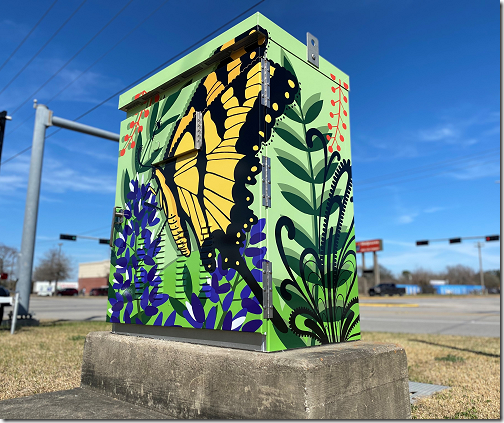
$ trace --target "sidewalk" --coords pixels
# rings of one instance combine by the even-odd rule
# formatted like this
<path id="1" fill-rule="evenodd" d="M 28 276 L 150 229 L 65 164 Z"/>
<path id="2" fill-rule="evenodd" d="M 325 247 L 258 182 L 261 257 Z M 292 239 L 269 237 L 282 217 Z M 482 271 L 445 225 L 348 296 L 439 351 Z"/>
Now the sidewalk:
<path id="1" fill-rule="evenodd" d="M 114 420 L 119 419 L 123 420 L 138 419 L 146 420 L 153 419 L 165 420 L 174 418 L 165 414 L 143 407 L 134 405 L 81 388 L 41 394 L 0 401 L 0 418 L 5 420 L 9 419 L 18 420 L 40 420 L 44 419 L 57 420 Z"/>

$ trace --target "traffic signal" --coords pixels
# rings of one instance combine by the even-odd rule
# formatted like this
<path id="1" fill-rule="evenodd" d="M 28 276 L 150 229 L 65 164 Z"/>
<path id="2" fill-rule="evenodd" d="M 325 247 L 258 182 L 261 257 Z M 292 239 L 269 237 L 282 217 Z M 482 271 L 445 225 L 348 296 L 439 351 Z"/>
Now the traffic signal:
<path id="1" fill-rule="evenodd" d="M 109 244 L 110 242 L 110 240 L 108 239 L 99 239 L 99 244 Z"/>
<path id="2" fill-rule="evenodd" d="M 451 238 L 453 239 L 449 239 L 449 243 L 451 244 L 456 243 L 461 243 L 461 238 Z"/>
<path id="3" fill-rule="evenodd" d="M 494 235 L 490 236 L 486 236 L 486 241 L 498 241 L 499 239 L 499 235 Z"/>
<path id="4" fill-rule="evenodd" d="M 76 235 L 60 234 L 60 240 L 67 240 L 76 241 L 77 237 Z"/>
<path id="5" fill-rule="evenodd" d="M 1 160 L 2 151 L 3 145 L 3 141 L 4 137 L 6 120 L 12 119 L 8 116 L 6 111 L 2 111 L 1 113 L 0 111 L 0 162 Z"/>
<path id="6" fill-rule="evenodd" d="M 418 246 L 427 245 L 429 244 L 429 241 L 427 240 L 422 240 L 420 241 L 416 241 L 416 245 Z"/>

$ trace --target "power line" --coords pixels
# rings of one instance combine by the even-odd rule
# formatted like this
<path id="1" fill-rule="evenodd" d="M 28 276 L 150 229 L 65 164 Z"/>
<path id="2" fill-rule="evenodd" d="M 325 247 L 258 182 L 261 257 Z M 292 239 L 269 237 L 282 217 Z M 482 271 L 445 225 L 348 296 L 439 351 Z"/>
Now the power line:
<path id="1" fill-rule="evenodd" d="M 118 95 L 142 81 L 156 72 L 178 57 L 187 52 L 214 34 L 257 6 L 266 0 L 261 0 L 249 8 L 204 37 L 198 41 L 182 51 L 175 55 L 151 71 L 139 78 L 135 81 L 130 84 L 112 95 L 73 120 L 78 120 L 100 107 Z"/>
<path id="2" fill-rule="evenodd" d="M 13 56 L 25 42 L 30 36 L 37 27 L 57 2 L 59 0 L 55 0 L 53 3 L 42 16 L 39 20 L 25 37 L 15 49 L 11 54 L 0 67 L 0 71 L 2 70 L 4 66 L 8 63 Z"/>
<path id="3" fill-rule="evenodd" d="M 38 51 L 23 67 L 4 87 L 0 92 L 0 96 L 4 92 L 7 87 L 14 81 L 45 48 L 60 31 L 70 20 L 86 2 L 88 0 L 84 0 L 71 15 L 67 19 L 56 31 L 42 47 Z"/>
<path id="4" fill-rule="evenodd" d="M 147 20 L 155 13 L 163 7 L 169 0 L 165 0 L 161 5 L 152 12 L 122 38 L 111 48 L 92 64 L 71 81 L 61 90 L 49 100 L 45 103 L 48 104 L 57 97 L 63 92 L 67 89 L 78 79 L 86 73 L 107 55 L 128 37 L 135 31 Z"/>
<path id="5" fill-rule="evenodd" d="M 459 169 L 459 170 L 474 167 L 486 163 L 487 163 L 492 161 L 496 159 L 495 158 L 478 163 L 453 169 L 449 169 L 439 172 L 427 175 L 394 182 L 366 188 L 362 189 L 358 189 L 359 192 L 367 191 L 388 186 L 393 185 L 399 184 L 416 180 L 435 176 L 453 171 Z"/>
<path id="6" fill-rule="evenodd" d="M 404 174 L 409 175 L 413 173 L 417 173 L 426 171 L 433 167 L 436 167 L 443 164 L 447 164 L 451 162 L 455 162 L 480 156 L 485 156 L 495 152 L 499 148 L 492 148 L 492 149 L 481 151 L 477 154 L 466 155 L 437 162 L 401 171 L 391 173 L 380 176 L 362 180 L 363 181 L 353 181 L 354 185 L 360 185 L 372 184 L 378 182 L 380 182 L 385 179 L 394 179 L 397 177 L 403 176 Z"/>
<path id="7" fill-rule="evenodd" d="M 61 67 L 47 80 L 36 90 L 25 99 L 10 115 L 13 115 L 27 102 L 43 88 L 61 72 L 65 68 L 97 37 L 131 4 L 133 0 L 129 0 L 129 2 L 114 16 L 86 43 Z"/>
<path id="8" fill-rule="evenodd" d="M 130 84 L 93 107 L 88 110 L 73 120 L 77 121 L 98 108 L 112 99 L 143 80 L 159 70 L 175 59 L 193 48 L 228 25 L 265 1 L 266 0 L 261 0 L 255 4 L 218 28 L 188 47 L 172 57 L 151 71 Z M 7 162 L 31 148 L 31 146 L 20 152 L 0 164 L 0 165 Z M 62 129 L 58 128 L 57 130 L 46 136 L 46 139 L 54 135 Z"/>
<path id="9" fill-rule="evenodd" d="M 130 31 L 119 41 L 111 48 L 82 72 L 71 81 L 62 89 L 55 95 L 44 104 L 48 104 L 61 94 L 99 62 L 113 50 L 128 37 L 147 21 L 151 16 L 162 8 L 169 0 L 165 0 L 163 3 L 152 12 Z M 29 117 L 19 124 L 17 126 L 7 133 L 7 136 L 11 134 L 15 131 L 21 126 L 34 117 L 34 112 Z"/>

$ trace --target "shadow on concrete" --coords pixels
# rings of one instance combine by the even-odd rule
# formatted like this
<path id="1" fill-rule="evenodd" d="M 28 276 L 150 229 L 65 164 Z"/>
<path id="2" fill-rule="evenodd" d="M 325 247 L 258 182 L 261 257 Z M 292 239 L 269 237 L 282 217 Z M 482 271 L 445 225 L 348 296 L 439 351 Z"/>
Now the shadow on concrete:
<path id="1" fill-rule="evenodd" d="M 500 358 L 500 354 L 487 353 L 485 352 L 461 348 L 448 345 L 441 344 L 415 339 L 408 339 L 408 341 L 417 342 L 423 343 L 426 344 L 448 348 L 456 350 L 468 352 L 480 355 L 488 356 L 489 357 Z"/>

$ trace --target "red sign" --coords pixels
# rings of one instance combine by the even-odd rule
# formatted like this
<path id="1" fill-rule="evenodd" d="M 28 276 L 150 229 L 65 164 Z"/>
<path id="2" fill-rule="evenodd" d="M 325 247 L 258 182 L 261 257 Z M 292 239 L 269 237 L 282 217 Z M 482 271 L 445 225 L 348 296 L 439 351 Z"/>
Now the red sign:
<path id="1" fill-rule="evenodd" d="M 6 273 L 1 273 L 0 275 L 0 279 L 5 280 L 3 279 L 8 279 L 8 274 Z"/>
<path id="2" fill-rule="evenodd" d="M 382 246 L 382 240 L 378 239 L 377 240 L 373 240 L 356 242 L 356 252 L 359 253 L 371 252 L 380 251 L 383 249 Z"/>

